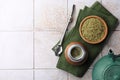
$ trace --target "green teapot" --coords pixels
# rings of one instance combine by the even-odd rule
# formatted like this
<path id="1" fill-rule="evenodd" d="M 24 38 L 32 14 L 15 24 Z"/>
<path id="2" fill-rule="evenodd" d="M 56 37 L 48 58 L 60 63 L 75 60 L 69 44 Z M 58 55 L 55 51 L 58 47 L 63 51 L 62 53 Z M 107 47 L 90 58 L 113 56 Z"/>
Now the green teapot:
<path id="1" fill-rule="evenodd" d="M 118 55 L 114 55 L 114 53 L 110 48 L 108 55 L 107 55 L 103 57 L 99 60 L 98 60 L 94 66 L 92 73 L 92 80 L 120 80 L 120 54 Z"/>

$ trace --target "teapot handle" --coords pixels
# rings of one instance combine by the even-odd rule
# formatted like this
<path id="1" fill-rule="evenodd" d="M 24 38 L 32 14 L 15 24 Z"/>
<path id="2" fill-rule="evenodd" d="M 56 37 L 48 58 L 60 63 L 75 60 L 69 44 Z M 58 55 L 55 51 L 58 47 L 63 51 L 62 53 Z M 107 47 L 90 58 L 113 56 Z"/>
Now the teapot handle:
<path id="1" fill-rule="evenodd" d="M 109 54 L 111 58 L 112 56 L 112 60 L 115 61 L 116 59 L 116 58 L 120 57 L 120 54 L 116 55 L 114 53 L 110 48 L 108 55 Z"/>

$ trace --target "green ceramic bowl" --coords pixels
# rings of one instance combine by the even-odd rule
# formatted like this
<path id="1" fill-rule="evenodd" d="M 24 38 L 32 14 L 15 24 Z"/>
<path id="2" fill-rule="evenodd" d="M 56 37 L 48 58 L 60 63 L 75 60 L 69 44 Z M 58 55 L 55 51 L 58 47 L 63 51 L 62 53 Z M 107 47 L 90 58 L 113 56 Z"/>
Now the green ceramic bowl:
<path id="1" fill-rule="evenodd" d="M 108 55 L 107 55 L 103 57 L 99 60 L 98 60 L 94 66 L 92 74 L 92 80 L 120 80 L 120 55 L 113 55 L 115 54 L 111 51 L 113 50 L 109 50 L 109 51 Z"/>

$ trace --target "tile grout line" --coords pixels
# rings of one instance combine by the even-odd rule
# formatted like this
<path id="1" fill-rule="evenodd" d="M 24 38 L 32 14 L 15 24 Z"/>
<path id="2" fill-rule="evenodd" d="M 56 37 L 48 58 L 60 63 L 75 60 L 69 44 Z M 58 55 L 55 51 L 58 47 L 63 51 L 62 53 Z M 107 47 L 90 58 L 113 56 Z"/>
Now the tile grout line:
<path id="1" fill-rule="evenodd" d="M 31 68 L 20 68 L 22 69 L 18 68 L 19 69 L 15 68 L 17 69 L 13 68 L 15 69 L 10 68 L 12 69 L 0 69 L 1 70 L 45 70 L 43 69 L 50 70 L 58 70 L 55 68 L 33 68 L 35 69 Z"/>
<path id="2" fill-rule="evenodd" d="M 67 9 L 67 15 L 66 13 L 67 17 L 67 23 L 68 21 L 68 0 L 67 1 L 67 7 L 66 5 Z"/>
<path id="3" fill-rule="evenodd" d="M 0 32 L 34 32 L 31 30 L 0 30 Z"/>
<path id="4" fill-rule="evenodd" d="M 34 31 L 35 27 L 34 29 L 35 25 L 35 0 L 33 0 L 33 80 L 35 80 L 35 29 Z"/>
<path id="5" fill-rule="evenodd" d="M 101 4 L 102 4 L 102 0 L 98 0 Z"/>
<path id="6" fill-rule="evenodd" d="M 1 70 L 34 70 L 32 68 L 30 69 L 26 68 L 22 69 L 23 68 L 19 69 L 0 69 Z"/>
<path id="7" fill-rule="evenodd" d="M 43 69 L 50 70 L 59 70 L 55 68 L 36 68 L 33 70 L 45 70 Z"/>
<path id="8" fill-rule="evenodd" d="M 69 80 L 69 73 L 67 73 L 67 80 Z"/>

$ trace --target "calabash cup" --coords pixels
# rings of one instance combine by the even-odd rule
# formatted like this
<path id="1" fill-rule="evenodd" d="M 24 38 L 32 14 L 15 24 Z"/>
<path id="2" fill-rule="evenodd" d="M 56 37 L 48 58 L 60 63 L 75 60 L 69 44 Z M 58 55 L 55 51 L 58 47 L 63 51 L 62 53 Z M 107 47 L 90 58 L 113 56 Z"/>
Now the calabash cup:
<path id="1" fill-rule="evenodd" d="M 87 52 L 84 46 L 79 42 L 72 42 L 66 47 L 65 52 L 65 57 L 68 63 L 72 64 L 73 65 L 79 65 L 83 64 L 86 60 L 88 56 Z"/>

